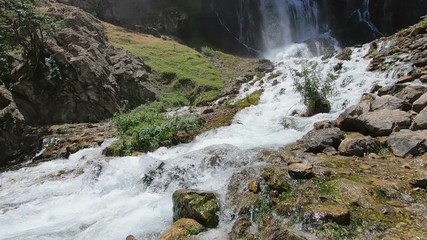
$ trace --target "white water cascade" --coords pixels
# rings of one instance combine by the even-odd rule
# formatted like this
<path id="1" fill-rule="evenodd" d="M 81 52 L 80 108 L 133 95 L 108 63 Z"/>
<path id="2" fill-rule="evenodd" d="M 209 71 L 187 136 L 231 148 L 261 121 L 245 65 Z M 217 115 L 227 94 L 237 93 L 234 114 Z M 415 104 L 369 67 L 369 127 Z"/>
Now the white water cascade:
<path id="1" fill-rule="evenodd" d="M 318 36 L 319 32 L 319 10 L 316 1 L 310 0 L 264 0 L 260 2 L 260 8 L 262 19 L 262 37 L 264 44 L 264 50 L 269 50 L 277 48 L 277 47 L 286 46 L 296 42 L 301 42 Z"/>
<path id="2" fill-rule="evenodd" d="M 0 173 L 0 239 L 6 240 L 97 239 L 123 240 L 127 235 L 132 234 L 139 239 L 157 239 L 160 234 L 172 224 L 172 194 L 176 189 L 189 188 L 216 192 L 223 204 L 226 200 L 226 194 L 229 180 L 234 172 L 258 164 L 257 155 L 263 148 L 278 148 L 293 143 L 311 129 L 314 122 L 327 119 L 335 119 L 347 106 L 357 103 L 364 92 L 368 91 L 374 83 L 385 84 L 393 81 L 384 74 L 365 71 L 370 61 L 364 58 L 368 50 L 368 46 L 354 49 L 351 60 L 343 62 L 342 69 L 336 71 L 332 70 L 340 61 L 334 58 L 322 60 L 320 56 L 313 56 L 306 44 L 300 43 L 281 48 L 268 56 L 276 65 L 276 70 L 262 79 L 255 79 L 242 87 L 239 97 L 243 98 L 255 90 L 262 89 L 263 93 L 259 105 L 250 107 L 239 112 L 235 117 L 231 125 L 203 133 L 190 143 L 168 148 L 162 148 L 139 157 L 127 157 L 109 158 L 102 156 L 101 151 L 112 141 L 108 141 L 100 147 L 82 150 L 72 155 L 67 159 L 59 159 L 20 169 Z M 338 77 L 334 82 L 335 94 L 329 99 L 332 104 L 332 112 L 327 114 L 319 114 L 309 118 L 292 117 L 292 112 L 303 112 L 305 108 L 301 103 L 301 97 L 295 91 L 291 69 L 300 70 L 303 63 L 309 64 L 323 76 L 332 73 Z M 199 239 L 224 239 L 232 226 L 231 214 L 223 209 L 220 219 L 220 226 L 203 234 Z M 282 124 L 288 119 L 294 120 L 295 124 L 291 127 Z M 310 1 L 298 1 L 302 4 Z M 271 74 L 278 76 L 269 78 Z"/>

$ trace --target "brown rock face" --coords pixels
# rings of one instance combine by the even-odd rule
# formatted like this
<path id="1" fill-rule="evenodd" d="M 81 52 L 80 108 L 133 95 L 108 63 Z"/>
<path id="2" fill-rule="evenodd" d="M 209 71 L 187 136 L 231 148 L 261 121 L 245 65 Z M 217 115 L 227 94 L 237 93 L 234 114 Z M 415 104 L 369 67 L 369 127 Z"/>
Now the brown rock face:
<path id="1" fill-rule="evenodd" d="M 34 125 L 79 122 L 95 122 L 112 116 L 114 113 L 136 107 L 155 97 L 156 88 L 148 80 L 148 69 L 141 60 L 134 57 L 125 51 L 113 48 L 108 46 L 105 30 L 101 22 L 91 15 L 77 8 L 56 4 L 50 7 L 48 12 L 59 21 L 63 21 L 64 26 L 54 38 L 49 40 L 47 48 L 41 61 L 45 63 L 39 65 L 34 75 L 26 77 L 25 68 L 19 69 L 16 73 L 6 79 L 17 106 L 23 115 L 27 123 Z"/>
<path id="2" fill-rule="evenodd" d="M 22 160 L 26 154 L 35 154 L 39 144 L 39 132 L 32 128 L 27 126 L 22 115 L 17 108 L 16 104 L 13 102 L 12 95 L 3 85 L 0 85 L 0 150 L 0 167 L 2 167 L 12 160 Z"/>

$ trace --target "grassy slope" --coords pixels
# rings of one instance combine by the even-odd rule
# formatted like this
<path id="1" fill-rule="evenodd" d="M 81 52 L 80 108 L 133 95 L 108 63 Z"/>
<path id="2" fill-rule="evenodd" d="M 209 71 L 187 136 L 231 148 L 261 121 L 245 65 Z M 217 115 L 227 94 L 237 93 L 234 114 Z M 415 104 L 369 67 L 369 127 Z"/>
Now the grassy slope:
<path id="1" fill-rule="evenodd" d="M 154 37 L 150 35 L 143 34 L 105 23 L 110 44 L 116 47 L 124 48 L 142 59 L 153 70 L 152 79 L 160 81 L 164 85 L 162 93 L 155 102 L 138 108 L 129 113 L 115 116 L 114 122 L 118 130 L 120 140 L 107 149 L 106 155 L 128 155 L 136 151 L 151 151 L 160 146 L 166 146 L 188 141 L 202 129 L 199 116 L 182 116 L 178 118 L 169 118 L 164 115 L 164 111 L 168 108 L 196 104 L 202 105 L 217 99 L 224 87 L 236 86 L 234 79 L 242 75 L 248 75 L 255 74 L 255 70 L 258 65 L 256 59 L 245 59 L 230 55 L 205 47 L 199 52 L 172 40 Z"/>
<path id="2" fill-rule="evenodd" d="M 218 88 L 224 87 L 224 81 L 219 70 L 213 67 L 207 58 L 195 50 L 171 40 L 166 40 L 148 35 L 132 32 L 126 29 L 109 24 L 105 24 L 107 31 L 110 43 L 117 47 L 121 47 L 144 59 L 147 64 L 155 71 L 159 73 L 175 73 L 178 79 L 189 79 L 197 85 Z"/>

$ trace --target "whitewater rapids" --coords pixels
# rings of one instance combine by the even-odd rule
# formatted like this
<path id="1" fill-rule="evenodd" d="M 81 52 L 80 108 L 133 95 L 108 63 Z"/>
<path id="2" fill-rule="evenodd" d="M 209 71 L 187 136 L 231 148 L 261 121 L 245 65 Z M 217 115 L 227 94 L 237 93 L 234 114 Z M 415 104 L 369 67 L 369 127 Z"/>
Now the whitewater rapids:
<path id="1" fill-rule="evenodd" d="M 276 71 L 241 87 L 239 98 L 243 98 L 253 91 L 263 90 L 259 105 L 250 107 L 239 112 L 235 117 L 231 125 L 203 133 L 190 143 L 168 148 L 163 148 L 139 157 L 129 157 L 109 158 L 102 156 L 101 152 L 111 141 L 105 142 L 101 147 L 82 150 L 72 155 L 67 159 L 59 159 L 14 171 L 0 172 L 0 239 L 36 239 L 40 240 L 57 239 L 123 239 L 131 233 L 138 239 L 157 239 L 160 234 L 172 224 L 172 193 L 179 188 L 190 188 L 216 192 L 223 203 L 225 199 L 228 182 L 233 173 L 257 163 L 256 157 L 261 148 L 278 148 L 294 142 L 312 128 L 313 123 L 317 121 L 336 118 L 345 108 L 358 102 L 362 94 L 370 89 L 373 84 L 390 84 L 393 78 L 384 74 L 365 71 L 370 61 L 364 58 L 368 51 L 368 46 L 354 49 L 351 61 L 340 61 L 334 58 L 326 60 L 312 56 L 306 44 L 295 44 L 286 48 L 274 50 L 268 57 L 276 64 Z M 331 113 L 318 115 L 308 118 L 292 117 L 293 112 L 303 113 L 305 109 L 301 102 L 301 97 L 295 91 L 291 69 L 300 70 L 303 62 L 316 63 L 319 71 L 324 76 L 331 72 L 339 77 L 334 81 L 335 94 L 329 99 L 333 105 Z M 219 228 L 206 233 L 203 239 L 223 239 L 232 226 L 228 214 L 222 214 Z M 284 128 L 283 121 L 290 118 L 297 124 L 291 128 Z M 147 173 L 155 179 L 147 186 L 143 180 Z M 336 72 L 332 69 L 340 62 L 344 63 L 342 69 Z M 273 73 L 276 77 L 269 77 Z"/>

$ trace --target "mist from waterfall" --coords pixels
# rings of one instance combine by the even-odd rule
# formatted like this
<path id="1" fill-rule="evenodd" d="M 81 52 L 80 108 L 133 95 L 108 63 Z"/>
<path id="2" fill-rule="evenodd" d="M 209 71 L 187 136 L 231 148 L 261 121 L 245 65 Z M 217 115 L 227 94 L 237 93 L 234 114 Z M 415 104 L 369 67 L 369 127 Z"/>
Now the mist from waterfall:
<path id="1" fill-rule="evenodd" d="M 264 51 L 273 49 L 304 41 L 315 37 L 319 35 L 319 8 L 317 4 L 314 0 L 264 0 L 260 2 L 260 8 L 262 19 L 262 35 Z"/>

